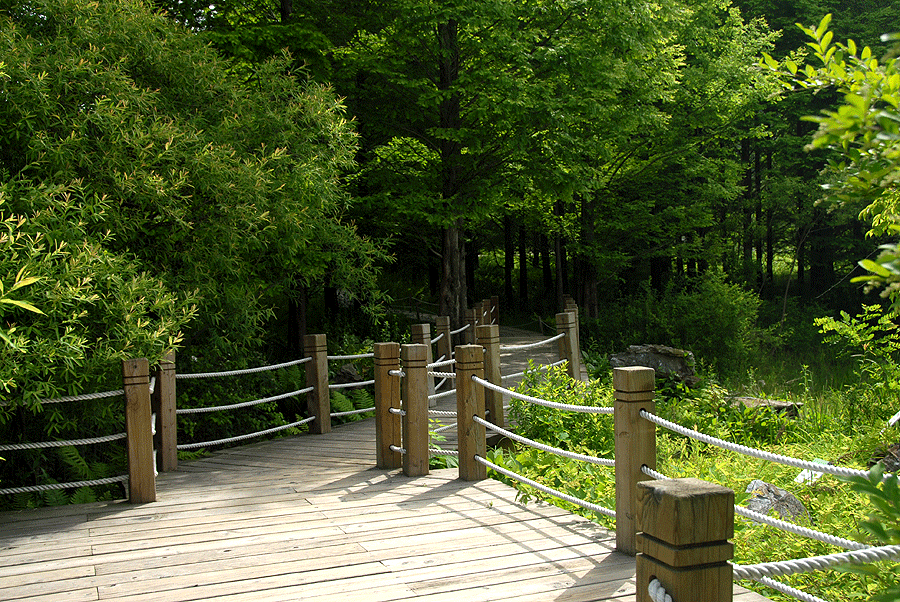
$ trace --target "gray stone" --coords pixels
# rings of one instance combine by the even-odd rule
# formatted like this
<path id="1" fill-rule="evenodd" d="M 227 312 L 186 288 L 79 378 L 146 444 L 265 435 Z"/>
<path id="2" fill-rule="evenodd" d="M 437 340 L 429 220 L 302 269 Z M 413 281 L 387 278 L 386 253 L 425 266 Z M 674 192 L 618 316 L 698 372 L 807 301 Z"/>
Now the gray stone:
<path id="1" fill-rule="evenodd" d="M 363 380 L 355 366 L 352 364 L 344 364 L 331 381 L 334 384 L 343 384 L 361 382 Z"/>
<path id="2" fill-rule="evenodd" d="M 761 480 L 754 480 L 746 487 L 746 492 L 752 494 L 747 505 L 749 509 L 762 514 L 768 514 L 773 510 L 778 513 L 781 519 L 796 523 L 802 519 L 809 523 L 810 519 L 808 512 L 803 503 L 792 494 L 782 489 Z"/>
<path id="3" fill-rule="evenodd" d="M 683 381 L 693 382 L 694 378 L 694 369 L 695 361 L 692 352 L 684 350 L 661 345 L 648 344 L 630 346 L 627 351 L 611 355 L 609 359 L 610 365 L 614 368 L 633 366 L 640 366 L 652 368 L 660 375 L 674 375 Z"/>

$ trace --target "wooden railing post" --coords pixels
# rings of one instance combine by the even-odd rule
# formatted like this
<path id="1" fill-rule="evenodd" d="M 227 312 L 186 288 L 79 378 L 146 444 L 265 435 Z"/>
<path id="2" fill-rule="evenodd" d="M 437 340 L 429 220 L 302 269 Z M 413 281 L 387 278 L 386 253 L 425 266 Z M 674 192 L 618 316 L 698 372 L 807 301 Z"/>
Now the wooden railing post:
<path id="1" fill-rule="evenodd" d="M 312 361 L 306 363 L 306 386 L 315 388 L 307 394 L 307 410 L 310 416 L 315 416 L 315 420 L 310 423 L 310 432 L 314 434 L 324 434 L 331 431 L 331 416 L 330 397 L 328 385 L 328 367 L 326 334 L 315 334 L 304 336 L 304 347 L 305 355 L 312 358 Z"/>
<path id="2" fill-rule="evenodd" d="M 490 318 L 488 321 L 489 324 L 494 324 L 499 325 L 499 296 L 492 296 L 490 299 Z"/>
<path id="3" fill-rule="evenodd" d="M 125 418 L 127 438 L 127 454 L 129 470 L 129 502 L 134 503 L 156 502 L 156 489 L 154 465 L 154 455 L 151 419 L 151 404 L 149 386 L 150 381 L 148 360 L 144 358 L 123 361 L 123 383 L 125 395 Z"/>
<path id="4" fill-rule="evenodd" d="M 567 360 L 567 372 L 573 379 L 580 380 L 581 376 L 579 359 L 580 355 L 579 345 L 577 337 L 577 330 L 573 313 L 564 312 L 556 314 L 556 318 L 557 334 L 565 333 L 567 335 L 557 341 L 560 360 Z"/>
<path id="5" fill-rule="evenodd" d="M 471 380 L 473 375 L 484 379 L 484 352 L 480 345 L 456 346 L 457 390 L 457 406 L 459 465 L 459 479 L 469 481 L 486 479 L 486 467 L 474 459 L 476 455 L 485 457 L 486 451 L 485 428 L 471 420 L 474 415 L 484 418 L 484 388 Z"/>
<path id="6" fill-rule="evenodd" d="M 414 344 L 422 344 L 426 346 L 426 364 L 431 364 L 434 360 L 431 341 L 431 327 L 427 322 L 422 324 L 414 324 L 411 328 L 411 339 Z M 428 376 L 426 380 L 427 384 L 427 396 L 434 395 L 435 391 L 434 382 L 434 377 Z M 428 403 L 430 407 L 436 406 L 436 400 Z"/>
<path id="7" fill-rule="evenodd" d="M 375 386 L 375 402 L 376 460 L 378 468 L 393 469 L 401 467 L 402 459 L 401 453 L 391 450 L 391 445 L 401 448 L 401 415 L 390 412 L 391 407 L 400 410 L 400 376 L 389 374 L 389 371 L 400 371 L 400 345 L 392 342 L 374 344 Z"/>
<path id="8" fill-rule="evenodd" d="M 734 492 L 728 488 L 692 478 L 639 483 L 637 491 L 638 505 L 638 527 L 642 532 L 637 537 L 638 554 L 636 564 L 637 602 L 652 602 L 647 589 L 652 578 L 657 579 L 672 599 L 681 602 L 728 602 L 732 601 L 733 573 L 729 560 L 733 558 L 733 544 L 728 540 L 733 536 L 734 520 Z"/>
<path id="9" fill-rule="evenodd" d="M 160 472 L 167 472 L 176 471 L 178 466 L 177 445 L 176 385 L 175 351 L 171 351 L 161 360 L 156 372 L 156 383 L 154 392 L 152 396 L 152 408 L 157 417 L 157 433 L 155 441 L 159 457 L 158 467 Z"/>
<path id="10" fill-rule="evenodd" d="M 500 337 L 498 324 L 478 326 L 476 330 L 476 344 L 484 347 L 484 378 L 489 382 L 498 386 L 502 385 L 500 363 Z M 492 390 L 484 390 L 484 403 L 488 421 L 504 429 L 505 425 L 503 406 L 503 394 Z"/>
<path id="11" fill-rule="evenodd" d="M 406 344 L 401 346 L 401 359 L 405 376 L 402 381 L 401 394 L 402 408 L 405 412 L 402 417 L 402 433 L 403 447 L 406 451 L 402 459 L 403 471 L 406 476 L 421 476 L 429 474 L 429 451 L 427 377 L 427 354 L 426 345 L 418 344 Z"/>
<path id="12" fill-rule="evenodd" d="M 578 370 L 577 374 L 581 374 L 582 362 L 582 358 L 580 350 L 580 318 L 579 309 L 574 299 L 570 298 L 566 300 L 566 307 L 565 312 L 573 314 L 575 327 L 575 340 L 578 342 L 576 348 L 578 351 L 575 356 Z"/>
<path id="13" fill-rule="evenodd" d="M 450 319 L 449 316 L 437 316 L 436 321 L 435 336 L 444 335 L 437 341 L 437 357 L 439 358 L 443 356 L 446 361 L 452 359 L 452 351 L 453 345 L 452 340 Z M 453 371 L 441 367 L 440 371 L 448 372 Z"/>
<path id="14" fill-rule="evenodd" d="M 466 322 L 469 326 L 463 333 L 464 344 L 475 344 L 475 336 L 476 338 L 475 330 L 478 324 L 478 312 L 477 307 L 475 308 L 465 310 Z"/>
<path id="15" fill-rule="evenodd" d="M 652 368 L 638 367 L 614 368 L 613 380 L 614 388 L 614 408 L 616 508 L 616 550 L 624 554 L 635 555 L 637 482 L 649 479 L 641 470 L 644 465 L 656 469 L 656 452 L 655 425 L 639 416 L 642 409 L 652 413 L 656 410 L 653 400 L 655 384 L 655 372 Z"/>

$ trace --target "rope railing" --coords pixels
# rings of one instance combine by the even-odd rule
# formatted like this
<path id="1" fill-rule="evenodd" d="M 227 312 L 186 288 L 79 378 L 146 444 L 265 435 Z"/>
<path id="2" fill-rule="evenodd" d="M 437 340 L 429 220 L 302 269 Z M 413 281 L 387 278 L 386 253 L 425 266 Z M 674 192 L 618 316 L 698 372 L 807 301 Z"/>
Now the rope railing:
<path id="1" fill-rule="evenodd" d="M 900 545 L 887 545 L 833 554 L 817 556 L 807 558 L 747 565 L 733 564 L 733 571 L 735 579 L 757 579 L 766 577 L 781 576 L 824 570 L 847 564 L 861 564 L 900 559 Z"/>
<path id="2" fill-rule="evenodd" d="M 516 434 L 495 425 L 477 416 L 473 417 L 474 422 L 492 431 L 502 435 L 510 439 L 529 446 L 539 450 L 563 457 L 609 467 L 615 467 L 615 460 L 580 454 L 561 449 L 538 442 Z"/>
<path id="3" fill-rule="evenodd" d="M 436 416 L 453 417 L 457 417 L 458 413 L 455 411 L 445 411 L 441 410 L 429 409 L 428 411 L 429 415 Z"/>
<path id="4" fill-rule="evenodd" d="M 492 383 L 476 376 L 473 376 L 472 380 L 486 388 L 508 395 L 511 397 L 539 405 L 556 409 L 580 413 L 607 414 L 614 414 L 614 407 L 583 406 L 553 402 L 516 392 Z"/>
<path id="5" fill-rule="evenodd" d="M 516 351 L 528 350 L 550 344 L 566 336 L 566 333 L 563 332 L 552 337 L 538 342 L 520 345 L 501 346 L 501 352 Z"/>
<path id="6" fill-rule="evenodd" d="M 450 450 L 441 448 L 437 446 L 429 447 L 429 452 L 433 455 L 441 455 L 458 457 L 460 453 L 456 450 Z"/>
<path id="7" fill-rule="evenodd" d="M 98 444 L 123 439 L 127 437 L 127 433 L 120 433 L 93 438 L 58 441 L 51 441 L 34 443 L 6 444 L 0 445 L 0 452 L 6 451 L 53 448 L 58 447 L 78 446 Z"/>
<path id="8" fill-rule="evenodd" d="M 549 487 L 501 467 L 477 455 L 473 458 L 479 463 L 494 471 L 528 485 L 543 492 L 586 509 L 614 519 L 616 515 L 615 511 L 599 505 L 588 502 Z"/>
<path id="9" fill-rule="evenodd" d="M 406 376 L 405 372 L 401 370 L 391 370 L 387 373 L 391 376 L 401 377 L 402 378 Z"/>
<path id="10" fill-rule="evenodd" d="M 866 477 L 868 473 L 861 470 L 807 461 L 765 451 L 723 440 L 682 426 L 645 411 L 641 409 L 640 416 L 653 423 L 674 432 L 711 445 L 748 456 L 814 472 L 826 473 L 845 478 L 859 476 Z M 885 478 L 892 476 L 886 473 Z"/>
<path id="11" fill-rule="evenodd" d="M 108 391 L 69 396 L 65 396 L 49 399 L 41 399 L 40 404 L 51 404 L 90 400 L 121 396 L 125 393 L 124 389 L 117 389 Z"/>
<path id="12" fill-rule="evenodd" d="M 335 389 L 339 389 L 360 388 L 368 386 L 374 385 L 375 381 L 374 379 L 370 380 L 355 382 L 333 384 L 329 384 L 328 387 L 330 390 Z"/>
<path id="13" fill-rule="evenodd" d="M 448 372 L 443 372 L 429 371 L 426 373 L 430 376 L 438 378 L 442 378 L 447 380 L 451 380 L 457 377 L 456 373 Z"/>
<path id="14" fill-rule="evenodd" d="M 407 415 L 405 411 L 399 408 L 390 408 L 388 409 L 389 413 L 398 415 L 403 416 Z"/>
<path id="15" fill-rule="evenodd" d="M 561 366 L 565 364 L 567 360 L 561 360 L 550 364 L 537 366 L 537 370 L 547 370 L 552 367 L 556 367 Z M 501 377 L 502 382 L 511 379 L 526 376 L 526 371 L 505 375 Z"/>
<path id="16" fill-rule="evenodd" d="M 238 370 L 216 372 L 196 373 L 180 373 L 175 376 L 176 379 L 197 379 L 234 376 L 250 374 L 290 367 L 311 361 L 312 357 L 308 357 L 278 364 Z"/>
<path id="17" fill-rule="evenodd" d="M 357 415 L 367 413 L 374 412 L 376 408 L 374 406 L 368 408 L 339 412 L 333 412 L 329 415 L 333 418 L 341 417 L 345 417 L 353 415 Z"/>
<path id="18" fill-rule="evenodd" d="M 456 423 L 452 423 L 435 429 L 432 431 L 437 434 L 445 432 L 457 428 L 458 425 Z"/>
<path id="19" fill-rule="evenodd" d="M 429 400 L 436 400 L 451 396 L 452 395 L 456 395 L 456 389 L 453 389 L 446 391 L 427 396 Z"/>
<path id="20" fill-rule="evenodd" d="M 392 445 L 389 446 L 390 450 L 401 454 L 406 454 L 407 450 L 405 448 L 398 446 L 392 444 Z"/>
<path id="21" fill-rule="evenodd" d="M 470 328 L 471 324 L 468 324 L 468 323 L 463 326 L 455 330 L 450 331 L 451 336 L 452 335 L 456 335 L 461 333 Z"/>
<path id="22" fill-rule="evenodd" d="M 443 333 L 440 334 L 436 337 L 430 340 L 430 344 L 434 344 L 438 342 L 444 337 L 445 333 L 441 332 Z"/>
<path id="23" fill-rule="evenodd" d="M 369 353 L 350 355 L 329 355 L 325 358 L 330 361 L 346 361 L 364 359 L 370 358 L 374 358 L 374 352 L 369 352 Z"/>
<path id="24" fill-rule="evenodd" d="M 261 404 L 297 396 L 308 393 L 314 389 L 314 387 L 309 387 L 291 392 L 265 398 L 234 404 L 219 406 L 192 408 L 180 408 L 176 409 L 176 415 L 180 415 L 204 413 L 236 409 L 246 407 L 250 407 Z"/>
<path id="25" fill-rule="evenodd" d="M 177 450 L 182 451 L 197 449 L 205 447 L 210 447 L 242 441 L 261 436 L 263 436 L 299 426 L 313 421 L 317 417 L 313 416 L 293 423 L 244 435 L 204 442 L 179 445 L 176 446 Z"/>
<path id="26" fill-rule="evenodd" d="M 648 594 L 653 602 L 673 602 L 672 598 L 666 591 L 658 579 L 652 579 L 648 586 Z"/>
<path id="27" fill-rule="evenodd" d="M 442 357 L 432 363 L 426 365 L 426 369 L 431 370 L 436 368 L 455 364 L 457 360 L 453 359 L 445 359 L 445 356 L 440 356 Z"/>
<path id="28" fill-rule="evenodd" d="M 121 475 L 119 476 L 92 480 L 62 483 L 57 483 L 31 486 L 0 489 L 0 495 L 10 495 L 22 493 L 31 493 L 62 489 L 75 489 L 83 487 L 90 487 L 129 481 L 129 475 Z"/>

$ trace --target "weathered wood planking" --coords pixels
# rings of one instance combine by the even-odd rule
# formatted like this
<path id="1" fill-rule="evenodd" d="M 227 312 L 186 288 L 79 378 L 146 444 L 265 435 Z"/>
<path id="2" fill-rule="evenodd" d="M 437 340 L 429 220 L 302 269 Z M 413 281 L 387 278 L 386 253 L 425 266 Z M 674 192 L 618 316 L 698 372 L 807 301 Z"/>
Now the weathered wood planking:
<path id="1" fill-rule="evenodd" d="M 495 481 L 462 482 L 454 470 L 440 470 L 423 477 L 405 477 L 397 471 L 375 470 L 374 420 L 339 426 L 332 433 L 294 437 L 223 450 L 198 461 L 180 463 L 178 472 L 159 475 L 156 502 L 137 506 L 118 502 L 0 514 L 0 600 L 32 602 L 82 600 L 268 602 L 301 600 L 313 602 L 371 602 L 405 600 L 440 602 L 501 600 L 519 602 L 586 602 L 598 600 L 635 600 L 634 559 L 613 552 L 615 535 L 586 520 L 550 505 L 517 503 L 515 490 Z M 757 602 L 765 598 L 743 592 L 734 600 Z M 452 396 L 445 407 L 456 407 Z"/>

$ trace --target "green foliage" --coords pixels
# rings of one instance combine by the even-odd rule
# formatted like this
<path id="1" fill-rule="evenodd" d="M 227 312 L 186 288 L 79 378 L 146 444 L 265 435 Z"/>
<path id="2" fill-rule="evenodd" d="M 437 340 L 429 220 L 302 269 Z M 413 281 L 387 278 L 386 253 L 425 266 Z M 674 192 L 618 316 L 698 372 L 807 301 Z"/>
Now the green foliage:
<path id="1" fill-rule="evenodd" d="M 885 479 L 884 466 L 879 462 L 870 469 L 867 477 L 852 477 L 848 479 L 853 490 L 867 496 L 874 509 L 868 520 L 860 522 L 861 528 L 873 537 L 882 545 L 900 545 L 900 492 L 897 475 L 892 475 Z M 870 565 L 857 566 L 847 569 L 870 576 L 880 584 L 879 593 L 871 599 L 877 602 L 897 602 L 900 598 L 900 584 L 897 583 L 896 576 L 900 563 L 894 562 L 883 562 Z"/>

